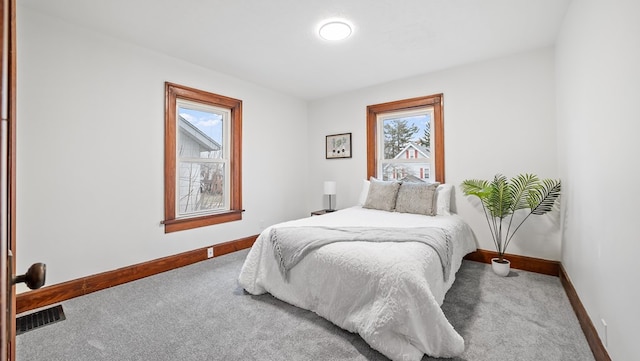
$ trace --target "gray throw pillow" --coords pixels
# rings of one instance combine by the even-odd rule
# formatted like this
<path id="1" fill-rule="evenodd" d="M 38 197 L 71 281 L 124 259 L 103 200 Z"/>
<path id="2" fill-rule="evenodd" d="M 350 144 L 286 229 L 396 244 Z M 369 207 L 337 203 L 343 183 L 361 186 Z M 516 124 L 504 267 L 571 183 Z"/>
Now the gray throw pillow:
<path id="1" fill-rule="evenodd" d="M 397 212 L 419 214 L 433 216 L 437 214 L 436 191 L 439 183 L 409 182 L 403 182 L 398 192 L 395 209 Z"/>
<path id="2" fill-rule="evenodd" d="M 374 209 L 388 211 L 393 211 L 395 207 L 397 194 L 401 183 L 394 181 L 381 181 L 371 177 L 368 195 L 363 207 L 364 208 Z"/>

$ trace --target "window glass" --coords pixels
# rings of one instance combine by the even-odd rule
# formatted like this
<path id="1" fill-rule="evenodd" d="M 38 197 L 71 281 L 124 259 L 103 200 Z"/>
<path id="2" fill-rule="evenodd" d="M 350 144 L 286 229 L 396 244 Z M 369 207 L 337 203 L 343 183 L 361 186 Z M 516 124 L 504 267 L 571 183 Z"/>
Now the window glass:
<path id="1" fill-rule="evenodd" d="M 179 100 L 177 104 L 177 127 L 178 131 L 177 148 L 178 169 L 177 174 L 177 182 L 178 186 L 177 199 L 178 217 L 196 214 L 204 214 L 224 210 L 229 210 L 228 199 L 228 153 L 225 145 L 228 135 L 224 133 L 225 128 L 224 124 L 229 122 L 229 111 L 215 107 L 200 105 L 190 102 Z"/>
<path id="2" fill-rule="evenodd" d="M 398 180 L 406 178 L 412 178 L 427 181 L 435 181 L 431 177 L 431 169 L 434 165 L 433 151 L 431 137 L 431 121 L 433 117 L 433 107 L 427 107 L 408 111 L 384 113 L 378 114 L 377 121 L 379 128 L 379 136 L 378 143 L 384 145 L 380 148 L 378 174 L 382 175 L 382 180 Z"/>

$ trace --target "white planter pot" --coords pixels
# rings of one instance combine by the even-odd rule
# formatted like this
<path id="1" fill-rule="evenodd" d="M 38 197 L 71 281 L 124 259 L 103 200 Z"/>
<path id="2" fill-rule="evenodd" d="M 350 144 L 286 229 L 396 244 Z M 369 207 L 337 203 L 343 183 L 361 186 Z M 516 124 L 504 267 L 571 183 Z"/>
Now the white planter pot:
<path id="1" fill-rule="evenodd" d="M 494 272 L 498 275 L 503 277 L 508 275 L 510 271 L 510 263 L 508 260 L 504 259 L 502 260 L 506 263 L 502 263 L 498 262 L 498 258 L 492 258 L 492 268 Z"/>

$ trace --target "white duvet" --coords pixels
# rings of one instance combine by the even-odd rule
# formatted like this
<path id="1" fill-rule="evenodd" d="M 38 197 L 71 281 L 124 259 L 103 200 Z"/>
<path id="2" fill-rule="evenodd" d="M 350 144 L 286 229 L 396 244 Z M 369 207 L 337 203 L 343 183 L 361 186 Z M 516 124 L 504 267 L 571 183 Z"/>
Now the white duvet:
<path id="1" fill-rule="evenodd" d="M 258 238 L 249 253 L 240 273 L 239 282 L 246 291 L 255 295 L 266 293 L 298 307 L 310 310 L 348 331 L 357 333 L 372 347 L 391 359 L 399 361 L 419 360 L 426 354 L 436 357 L 452 357 L 464 352 L 464 341 L 448 321 L 440 307 L 465 254 L 476 250 L 474 237 L 469 226 L 458 216 L 429 216 L 364 209 L 358 206 L 327 214 L 283 223 L 265 229 Z M 449 279 L 445 283 L 439 257 L 433 249 L 426 244 L 415 242 L 339 242 L 326 245 L 310 253 L 289 271 L 289 278 L 286 282 L 279 270 L 269 237 L 270 228 L 274 227 L 303 225 L 324 226 L 426 227 L 431 226 L 442 228 L 449 232 L 453 241 L 453 254 Z"/>

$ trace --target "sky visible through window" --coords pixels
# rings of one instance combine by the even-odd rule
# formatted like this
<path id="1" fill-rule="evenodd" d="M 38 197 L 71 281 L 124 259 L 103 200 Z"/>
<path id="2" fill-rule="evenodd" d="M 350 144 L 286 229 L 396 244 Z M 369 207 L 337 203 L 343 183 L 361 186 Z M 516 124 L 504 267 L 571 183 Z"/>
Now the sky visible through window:
<path id="1" fill-rule="evenodd" d="M 388 120 L 407 120 L 407 127 L 411 127 L 415 125 L 418 129 L 418 131 L 414 133 L 411 139 L 414 141 L 417 141 L 424 136 L 424 132 L 426 125 L 431 122 L 431 114 L 429 111 L 428 113 L 414 116 L 393 118 Z"/>
<path id="2" fill-rule="evenodd" d="M 216 113 L 191 109 L 182 107 L 179 107 L 179 115 L 184 118 L 208 136 L 219 144 L 222 144 L 222 115 Z"/>
<path id="3" fill-rule="evenodd" d="M 179 114 L 188 121 L 199 129 L 205 134 L 220 144 L 222 143 L 222 117 L 220 114 L 181 107 L 179 109 Z M 422 115 L 395 118 L 392 120 L 398 120 L 402 119 L 407 121 L 407 126 L 410 127 L 414 125 L 418 128 L 417 132 L 413 134 L 412 140 L 416 141 L 420 138 L 424 136 L 424 130 L 426 126 L 431 120 L 431 113 L 422 114 Z"/>

